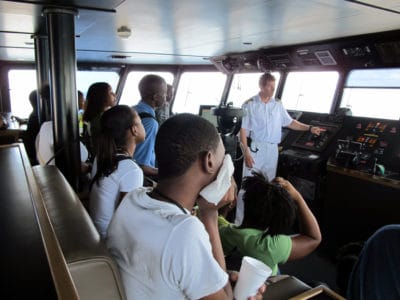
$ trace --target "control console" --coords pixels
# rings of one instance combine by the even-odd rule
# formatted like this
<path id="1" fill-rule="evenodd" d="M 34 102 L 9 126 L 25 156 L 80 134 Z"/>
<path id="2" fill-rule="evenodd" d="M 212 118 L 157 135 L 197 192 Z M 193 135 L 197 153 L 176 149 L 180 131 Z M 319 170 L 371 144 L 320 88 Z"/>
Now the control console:
<path id="1" fill-rule="evenodd" d="M 328 162 L 333 165 L 356 170 L 375 175 L 382 176 L 397 177 L 400 169 L 400 138 L 399 131 L 400 129 L 398 121 L 382 120 L 359 118 L 353 118 L 347 121 L 346 128 L 337 141 L 336 150 Z"/>
<path id="2" fill-rule="evenodd" d="M 323 130 L 322 131 L 319 136 L 314 134 L 310 132 L 304 132 L 296 139 L 292 145 L 293 147 L 300 148 L 312 151 L 319 152 L 324 151 L 332 139 L 338 131 L 340 127 L 339 125 L 330 123 L 322 123 L 318 121 L 311 121 L 309 125 L 319 127 Z"/>

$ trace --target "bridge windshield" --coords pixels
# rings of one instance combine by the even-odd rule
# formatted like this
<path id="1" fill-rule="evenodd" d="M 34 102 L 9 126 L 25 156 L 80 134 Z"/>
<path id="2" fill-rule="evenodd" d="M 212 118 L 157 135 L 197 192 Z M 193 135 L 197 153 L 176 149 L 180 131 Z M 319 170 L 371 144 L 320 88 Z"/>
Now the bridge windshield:
<path id="1" fill-rule="evenodd" d="M 335 71 L 327 71 L 323 72 L 289 72 L 282 95 L 282 101 L 286 109 L 320 113 L 329 113 L 332 105 L 339 76 L 339 73 Z"/>
<path id="2" fill-rule="evenodd" d="M 381 69 L 355 70 L 350 73 L 348 79 L 344 88 L 343 95 L 340 106 L 350 108 L 354 116 L 358 116 L 380 118 L 399 120 L 400 116 L 400 68 L 393 68 L 391 69 Z"/>

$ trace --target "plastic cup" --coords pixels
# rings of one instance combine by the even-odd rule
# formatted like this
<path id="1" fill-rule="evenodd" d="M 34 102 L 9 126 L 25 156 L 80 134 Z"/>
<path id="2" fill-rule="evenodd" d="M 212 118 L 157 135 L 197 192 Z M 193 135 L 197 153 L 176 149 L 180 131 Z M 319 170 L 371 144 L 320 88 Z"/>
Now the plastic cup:
<path id="1" fill-rule="evenodd" d="M 253 296 L 257 294 L 258 290 L 269 276 L 271 275 L 272 271 L 269 267 L 262 262 L 258 260 L 247 256 L 243 256 L 242 263 L 240 268 L 238 280 L 234 289 L 234 298 L 237 300 L 247 300 L 249 296 Z"/>

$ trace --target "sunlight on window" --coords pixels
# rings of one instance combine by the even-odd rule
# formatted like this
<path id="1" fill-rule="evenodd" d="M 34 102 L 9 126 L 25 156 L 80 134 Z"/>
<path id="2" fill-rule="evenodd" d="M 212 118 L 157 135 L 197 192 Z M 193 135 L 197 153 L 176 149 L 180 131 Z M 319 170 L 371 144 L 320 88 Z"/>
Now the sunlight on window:
<path id="1" fill-rule="evenodd" d="M 86 97 L 87 92 L 89 88 L 93 83 L 100 82 L 107 82 L 112 88 L 115 93 L 119 79 L 119 75 L 115 72 L 111 71 L 78 71 L 76 80 L 77 84 L 77 89 L 82 92 L 85 96 Z"/>
<path id="2" fill-rule="evenodd" d="M 344 89 L 340 107 L 345 107 L 351 109 L 353 116 L 358 116 L 376 118 L 381 118 L 399 120 L 400 116 L 400 68 L 395 69 L 360 70 L 355 70 L 350 73 Z"/>
<path id="3" fill-rule="evenodd" d="M 329 113 L 331 108 L 339 76 L 339 73 L 335 71 L 327 71 L 323 72 L 289 72 L 282 95 L 282 102 L 286 109 L 322 113 Z"/>
<path id="4" fill-rule="evenodd" d="M 200 105 L 219 105 L 226 80 L 226 75 L 219 72 L 184 72 L 181 77 L 173 106 L 173 113 L 180 113 L 187 112 L 189 113 L 198 114 Z"/>
<path id="5" fill-rule="evenodd" d="M 160 76 L 164 78 L 167 84 L 173 84 L 174 76 L 171 72 L 160 72 L 138 71 L 131 71 L 128 75 L 119 103 L 119 104 L 123 104 L 131 106 L 138 104 L 141 98 L 138 88 L 138 85 L 140 81 L 145 75 L 152 74 Z"/>
<path id="6" fill-rule="evenodd" d="M 14 115 L 20 118 L 28 118 L 33 109 L 29 101 L 29 95 L 33 90 L 37 89 L 36 70 L 10 70 L 8 73 L 9 86 L 10 90 L 11 110 L 12 115 Z"/>
<path id="7" fill-rule="evenodd" d="M 259 78 L 264 73 L 249 73 L 235 74 L 231 85 L 228 97 L 227 103 L 232 102 L 234 107 L 240 107 L 245 101 L 259 93 Z M 280 73 L 276 72 L 270 73 L 275 77 L 276 81 L 275 82 L 275 87 L 277 88 L 279 83 L 280 77 Z M 276 88 L 274 95 L 275 97 Z"/>

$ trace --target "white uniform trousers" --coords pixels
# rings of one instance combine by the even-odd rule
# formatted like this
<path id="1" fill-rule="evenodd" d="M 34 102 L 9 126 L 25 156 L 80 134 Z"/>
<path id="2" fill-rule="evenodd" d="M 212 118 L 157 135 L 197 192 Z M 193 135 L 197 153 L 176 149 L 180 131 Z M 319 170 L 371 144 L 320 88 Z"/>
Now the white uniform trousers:
<path id="1" fill-rule="evenodd" d="M 276 177 L 277 166 L 278 162 L 278 145 L 274 143 L 258 142 L 253 141 L 250 148 L 254 151 L 250 151 L 254 161 L 253 168 L 248 168 L 244 162 L 243 171 L 243 177 L 247 176 L 251 176 L 251 172 L 252 170 L 260 172 L 270 181 Z"/>
<path id="2" fill-rule="evenodd" d="M 243 169 L 243 177 L 252 175 L 251 172 L 252 170 L 260 172 L 270 181 L 276 177 L 277 166 L 278 162 L 278 145 L 271 143 L 266 143 L 252 142 L 251 149 L 257 152 L 250 152 L 252 156 L 254 161 L 253 168 L 248 168 L 244 162 Z M 244 204 L 243 199 L 244 190 L 240 190 L 238 194 L 237 202 L 236 207 L 236 212 L 235 223 L 238 227 L 241 224 L 244 216 Z"/>

